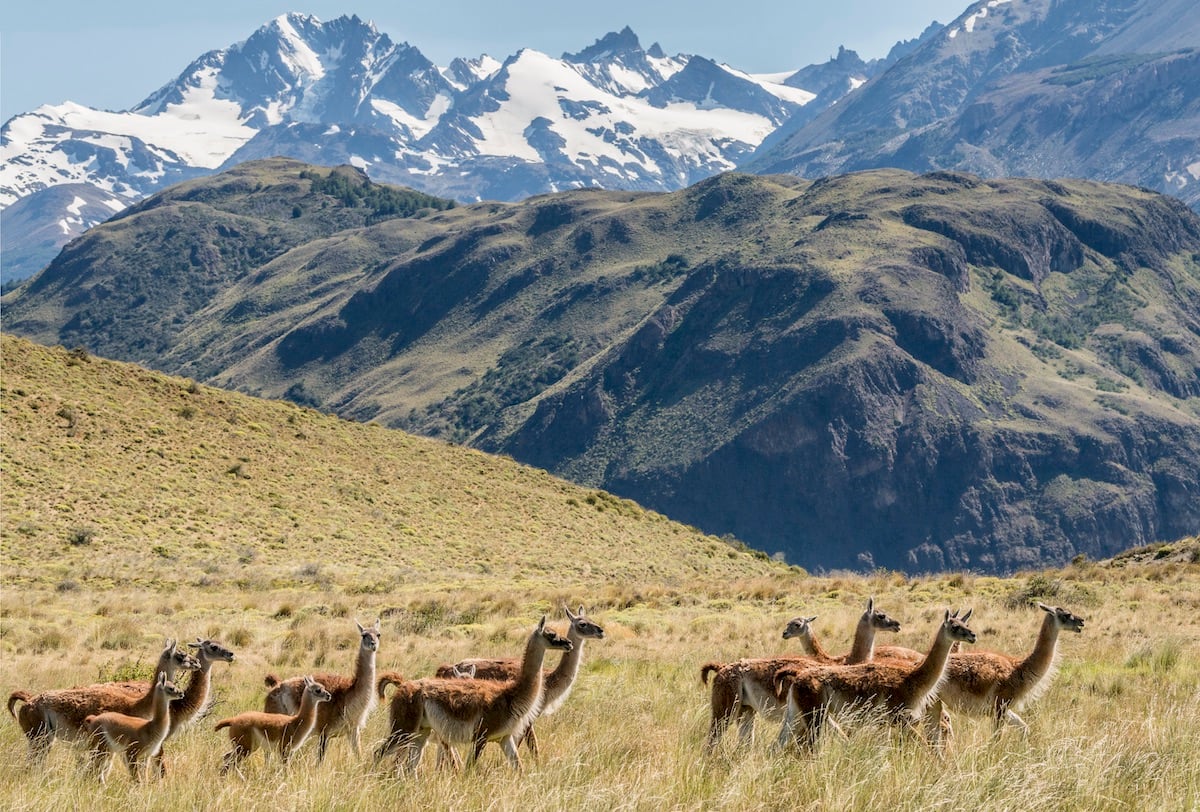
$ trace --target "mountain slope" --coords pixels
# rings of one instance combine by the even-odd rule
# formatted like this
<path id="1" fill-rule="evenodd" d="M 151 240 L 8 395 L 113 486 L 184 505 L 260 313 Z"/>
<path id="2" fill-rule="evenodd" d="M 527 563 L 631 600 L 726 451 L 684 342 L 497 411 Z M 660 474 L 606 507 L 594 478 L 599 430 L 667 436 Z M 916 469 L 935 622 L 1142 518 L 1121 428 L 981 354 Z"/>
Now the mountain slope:
<path id="1" fill-rule="evenodd" d="M 728 174 L 671 194 L 583 191 L 358 225 L 267 254 L 248 241 L 236 274 L 218 256 L 207 295 L 186 302 L 147 289 L 157 270 L 164 222 L 199 196 L 220 209 L 227 176 L 192 182 L 186 195 L 152 197 L 144 213 L 95 228 L 90 236 L 109 253 L 68 252 L 34 282 L 3 297 L 7 329 L 49 343 L 78 346 L 215 383 L 475 445 L 629 497 L 716 534 L 729 533 L 805 566 L 1011 569 L 1086 553 L 1096 559 L 1147 540 L 1183 535 L 1200 520 L 1200 476 L 1192 463 L 1200 449 L 1200 219 L 1175 200 L 1132 188 L 1084 182 L 986 181 L 960 174 L 873 171 L 819 181 Z M 118 326 L 142 311 L 174 314 L 152 346 Z M 258 167 L 258 183 L 303 191 L 302 166 L 282 161 Z M 182 229 L 171 251 L 190 253 Z"/>
<path id="2" fill-rule="evenodd" d="M 0 266 L 0 284 L 30 277 L 50 263 L 70 237 L 106 220 L 127 207 L 128 201 L 87 184 L 62 184 L 48 187 L 23 198 L 0 211 L 0 231 L 4 236 L 3 262 Z"/>
<path id="3" fill-rule="evenodd" d="M 40 324 L 59 324 L 68 317 L 63 338 L 73 345 L 69 335 L 78 334 L 83 344 L 123 348 L 118 357 L 149 362 L 171 345 L 182 324 L 229 285 L 288 250 L 365 223 L 453 206 L 452 201 L 374 184 L 355 168 L 308 171 L 304 165 L 280 160 L 244 164 L 212 180 L 183 183 L 132 207 L 70 244 L 46 270 L 26 285 L 29 298 L 49 305 L 13 318 L 5 327 L 37 334 Z M 130 273 L 133 267 L 150 273 Z"/>
<path id="4" fill-rule="evenodd" d="M 988 176 L 1083 177 L 1134 184 L 1177 195 L 1195 207 L 1200 201 L 1200 9 L 1186 0 L 1159 3 L 1125 0 L 1097 4 L 1080 0 L 981 0 L 903 59 L 818 116 L 785 126 L 742 167 L 763 174 L 787 172 L 809 177 L 868 168 L 895 167 L 918 171 L 956 168 Z"/>
<path id="5" fill-rule="evenodd" d="M 6 335 L 1 339 L 4 479 L 1 563 L 9 589 L 24 583 L 52 586 L 63 581 L 88 588 L 124 584 L 191 585 L 248 579 L 243 588 L 285 588 L 329 581 L 356 592 L 384 592 L 413 581 L 430 585 L 513 584 L 561 589 L 586 578 L 589 584 L 653 580 L 665 586 L 778 573 L 784 568 L 605 493 L 580 488 L 507 460 L 373 426 L 350 423 L 290 404 L 263 401 L 82 354 L 41 347 Z"/>

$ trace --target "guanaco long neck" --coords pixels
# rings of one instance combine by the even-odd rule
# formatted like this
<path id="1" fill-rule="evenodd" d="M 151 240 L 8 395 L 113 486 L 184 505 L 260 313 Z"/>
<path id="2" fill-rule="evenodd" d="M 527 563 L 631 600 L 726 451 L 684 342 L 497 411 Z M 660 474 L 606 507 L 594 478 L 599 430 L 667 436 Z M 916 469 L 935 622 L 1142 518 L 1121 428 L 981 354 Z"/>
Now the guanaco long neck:
<path id="1" fill-rule="evenodd" d="M 824 649 L 810 627 L 805 634 L 801 635 L 802 644 L 805 649 L 807 654 L 816 659 L 824 661 L 833 659 Z"/>
<path id="2" fill-rule="evenodd" d="M 306 738 L 316 724 L 317 710 L 319 703 L 313 692 L 306 689 L 303 693 L 299 710 L 289 727 L 293 729 L 291 739 Z"/>
<path id="3" fill-rule="evenodd" d="M 904 680 L 913 706 L 919 706 L 936 688 L 941 681 L 953 641 L 944 624 L 939 628 L 931 649 L 923 660 Z"/>
<path id="4" fill-rule="evenodd" d="M 869 614 L 864 613 L 858 623 L 851 650 L 846 659 L 846 664 L 854 664 L 867 662 L 873 659 L 874 642 L 876 629 L 872 622 Z"/>
<path id="5" fill-rule="evenodd" d="M 360 647 L 355 670 L 352 692 L 357 695 L 362 694 L 371 695 L 375 684 L 376 668 L 376 650 L 363 643 Z"/>
<path id="6" fill-rule="evenodd" d="M 213 661 L 201 650 L 198 657 L 200 664 L 200 669 L 192 673 L 183 697 L 171 702 L 171 713 L 170 732 L 174 732 L 194 719 L 206 705 L 209 699 L 210 679 L 210 672 Z"/>
<path id="7" fill-rule="evenodd" d="M 1028 675 L 1038 679 L 1044 676 L 1052 670 L 1056 653 L 1056 646 L 1059 628 L 1055 618 L 1052 614 L 1047 614 L 1044 619 L 1036 642 L 1033 651 L 1018 665 L 1018 670 Z"/>
<path id="8" fill-rule="evenodd" d="M 568 639 L 573 645 L 569 651 L 564 652 L 557 666 L 544 679 L 544 693 L 543 708 L 544 712 L 551 710 L 570 690 L 577 676 L 582 659 L 582 654 L 585 638 L 572 623 L 567 634 Z"/>
<path id="9" fill-rule="evenodd" d="M 171 703 L 171 698 L 164 686 L 156 684 L 153 711 L 153 715 L 147 724 L 146 731 L 151 735 L 151 740 L 160 743 L 167 736 L 170 729 Z"/>
<path id="10" fill-rule="evenodd" d="M 543 690 L 544 680 L 542 668 L 546 647 L 546 643 L 539 629 L 528 639 L 521 665 L 521 671 L 516 683 L 512 706 L 514 717 L 524 717 L 537 708 Z"/>

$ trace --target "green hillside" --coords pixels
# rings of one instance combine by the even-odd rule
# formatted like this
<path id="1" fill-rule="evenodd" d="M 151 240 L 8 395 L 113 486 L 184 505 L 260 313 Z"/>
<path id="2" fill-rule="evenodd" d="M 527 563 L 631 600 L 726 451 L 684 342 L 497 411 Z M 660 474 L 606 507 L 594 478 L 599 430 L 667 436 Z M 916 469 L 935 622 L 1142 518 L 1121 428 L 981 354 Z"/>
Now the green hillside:
<path id="1" fill-rule="evenodd" d="M 141 209 L 70 246 L 43 275 L 4 297 L 5 329 L 49 345 L 77 346 L 230 389 L 277 398 L 514 457 L 582 485 L 610 491 L 717 536 L 731 535 L 807 568 L 1010 571 L 1085 556 L 1102 559 L 1128 547 L 1193 533 L 1200 518 L 1200 219 L 1177 201 L 1137 188 L 1081 181 L 983 180 L 962 173 L 861 172 L 817 181 L 729 174 L 668 195 L 579 191 L 380 220 L 364 217 L 288 248 L 265 238 L 292 222 L 291 193 L 305 222 L 314 193 L 341 205 L 302 163 L 275 161 L 245 166 L 148 200 Z M 238 255 L 205 252 L 228 243 L 205 224 L 252 215 L 258 200 L 274 200 Z M 188 284 L 162 283 L 161 263 L 195 255 L 213 257 L 212 275 L 197 266 L 179 273 Z M 161 228 L 179 218 L 197 218 L 195 227 Z M 248 196 L 241 175 L 256 178 Z"/>

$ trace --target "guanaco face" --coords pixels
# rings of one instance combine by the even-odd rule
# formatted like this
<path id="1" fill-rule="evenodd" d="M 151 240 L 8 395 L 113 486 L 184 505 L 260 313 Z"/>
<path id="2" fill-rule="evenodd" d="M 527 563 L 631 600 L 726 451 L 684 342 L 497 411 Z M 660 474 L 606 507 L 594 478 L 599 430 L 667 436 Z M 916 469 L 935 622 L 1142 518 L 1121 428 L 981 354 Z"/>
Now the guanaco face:
<path id="1" fill-rule="evenodd" d="M 966 624 L 973 613 L 973 609 L 969 609 L 959 618 L 957 609 L 952 613 L 947 610 L 944 621 L 944 625 L 950 638 L 954 641 L 974 644 L 976 640 L 976 635 Z"/>
<path id="2" fill-rule="evenodd" d="M 811 624 L 816 620 L 818 616 L 805 617 L 801 616 L 789 620 L 782 634 L 782 639 L 803 638 L 810 637 L 812 633 Z"/>
<path id="3" fill-rule="evenodd" d="M 308 693 L 314 703 L 325 702 L 331 701 L 332 695 L 322 684 L 318 682 L 310 675 L 305 675 L 303 679 L 306 693 Z"/>
<path id="4" fill-rule="evenodd" d="M 202 639 L 198 637 L 195 642 L 187 644 L 189 648 L 197 649 L 201 657 L 211 662 L 220 661 L 229 662 L 233 662 L 235 658 L 234 653 L 220 644 L 210 639 Z M 197 668 L 200 667 L 198 663 Z"/>
<path id="5" fill-rule="evenodd" d="M 1038 607 L 1044 611 L 1054 616 L 1056 624 L 1059 628 L 1077 633 L 1081 633 L 1085 623 L 1084 619 L 1063 608 L 1052 607 L 1038 602 Z"/>
<path id="6" fill-rule="evenodd" d="M 604 639 L 605 633 L 602 627 L 585 617 L 585 607 L 580 604 L 578 614 L 573 614 L 568 607 L 564 609 L 566 615 L 571 625 L 571 632 L 581 638 Z"/>
<path id="7" fill-rule="evenodd" d="M 171 655 L 171 660 L 174 665 L 175 671 L 195 671 L 200 669 L 201 665 L 198 659 L 182 648 L 175 648 Z"/>
<path id="8" fill-rule="evenodd" d="M 372 627 L 365 627 L 356 621 L 356 625 L 361 636 L 361 648 L 374 652 L 378 651 L 379 644 L 381 633 L 381 619 L 377 619 Z"/>
<path id="9" fill-rule="evenodd" d="M 901 628 L 900 623 L 889 616 L 885 613 L 874 608 L 873 597 L 870 597 L 864 614 L 868 619 L 871 626 L 878 630 L 894 632 L 899 632 Z"/>
<path id="10" fill-rule="evenodd" d="M 545 626 L 545 617 L 542 617 L 542 623 L 539 628 L 539 632 L 545 643 L 547 648 L 566 651 L 570 651 L 575 647 L 568 638 Z"/>

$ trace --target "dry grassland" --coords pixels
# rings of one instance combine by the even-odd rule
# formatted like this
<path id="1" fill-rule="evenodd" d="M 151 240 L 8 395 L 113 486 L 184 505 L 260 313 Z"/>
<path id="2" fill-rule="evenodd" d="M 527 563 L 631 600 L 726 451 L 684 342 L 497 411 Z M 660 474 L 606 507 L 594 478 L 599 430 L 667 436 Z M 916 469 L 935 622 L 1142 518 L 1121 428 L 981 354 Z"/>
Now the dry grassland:
<path id="1" fill-rule="evenodd" d="M 213 666 L 215 704 L 209 716 L 167 743 L 168 777 L 138 786 L 116 769 L 102 788 L 80 771 L 76 748 L 57 743 L 44 767 L 27 766 L 25 741 L 11 718 L 0 724 L 0 808 L 117 810 L 460 809 L 1194 810 L 1200 805 L 1200 540 L 1188 539 L 1116 560 L 1006 578 L 960 575 L 911 578 L 892 573 L 818 577 L 765 560 L 609 496 L 574 487 L 509 462 L 284 405 L 252 400 L 95 359 L 3 339 L 3 517 L 0 552 L 0 695 L 148 674 L 164 637 L 212 637 L 237 651 L 237 662 Z M 886 641 L 926 649 L 943 607 L 973 607 L 980 648 L 1021 654 L 1031 648 L 1042 618 L 1030 600 L 1066 606 L 1087 619 L 1085 632 L 1060 639 L 1060 669 L 1051 689 L 1024 716 L 1033 732 L 993 734 L 988 720 L 956 719 L 957 739 L 944 759 L 877 726 L 856 727 L 846 741 L 830 735 L 811 759 L 772 751 L 777 725 L 759 721 L 753 745 L 739 751 L 731 735 L 711 759 L 701 752 L 710 712 L 698 668 L 707 660 L 788 652 L 780 634 L 789 617 L 813 614 L 828 649 L 843 652 L 868 595 L 904 626 Z M 493 744 L 472 772 L 440 772 L 428 752 L 416 777 L 399 777 L 386 764 L 355 760 L 341 739 L 319 767 L 310 742 L 287 769 L 257 754 L 248 761 L 246 780 L 217 774 L 227 740 L 211 730 L 215 719 L 262 705 L 266 672 L 351 671 L 359 639 L 353 622 L 383 618 L 378 667 L 420 677 L 461 656 L 515 655 L 539 614 L 582 603 L 609 634 L 587 644 L 577 688 L 561 711 L 537 724 L 542 756 L 515 775 Z M 385 736 L 386 710 L 380 706 L 368 724 L 364 741 L 372 748 Z"/>

